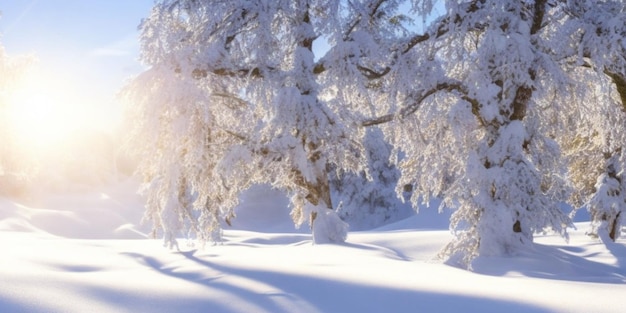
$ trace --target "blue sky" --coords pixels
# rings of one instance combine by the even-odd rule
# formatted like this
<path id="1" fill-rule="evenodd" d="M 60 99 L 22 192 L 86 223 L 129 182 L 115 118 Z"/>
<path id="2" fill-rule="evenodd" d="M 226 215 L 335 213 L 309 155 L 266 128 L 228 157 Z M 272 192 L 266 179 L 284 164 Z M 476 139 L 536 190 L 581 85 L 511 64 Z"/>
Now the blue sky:
<path id="1" fill-rule="evenodd" d="M 155 0 L 0 0 L 0 41 L 9 55 L 34 54 L 39 60 L 38 65 L 49 81 L 61 82 L 65 89 L 64 93 L 75 93 L 74 97 L 83 106 L 97 107 L 103 110 L 101 116 L 108 115 L 103 111 L 115 111 L 118 117 L 122 109 L 116 98 L 116 93 L 123 87 L 125 80 L 142 71 L 142 66 L 138 60 L 139 51 L 138 28 L 142 18 L 148 15 Z M 98 118 L 105 126 L 109 122 L 102 118 Z"/>
<path id="2" fill-rule="evenodd" d="M 34 54 L 38 60 L 38 66 L 52 78 L 64 81 L 65 85 L 75 87 L 75 92 L 80 94 L 86 105 L 109 106 L 116 107 L 115 94 L 123 85 L 125 79 L 140 72 L 142 68 L 137 59 L 139 48 L 137 28 L 142 18 L 147 17 L 154 0 L 0 0 L 0 41 L 9 55 Z"/>

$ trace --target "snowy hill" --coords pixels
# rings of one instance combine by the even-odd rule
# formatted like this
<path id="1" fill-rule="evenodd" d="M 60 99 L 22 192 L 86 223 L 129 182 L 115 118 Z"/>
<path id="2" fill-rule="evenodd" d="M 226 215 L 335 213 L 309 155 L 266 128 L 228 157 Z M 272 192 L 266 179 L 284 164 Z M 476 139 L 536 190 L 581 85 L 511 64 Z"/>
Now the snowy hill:
<path id="1" fill-rule="evenodd" d="M 135 194 L 135 184 L 131 181 L 112 185 L 97 191 L 67 192 L 50 195 L 40 194 L 30 199 L 0 201 L 0 237 L 4 246 L 0 269 L 0 311 L 5 312 L 460 312 L 622 312 L 625 305 L 622 297 L 626 290 L 626 242 L 622 240 L 607 246 L 584 235 L 587 223 L 578 223 L 579 230 L 572 230 L 569 245 L 557 236 L 540 236 L 533 251 L 516 257 L 478 258 L 472 272 L 435 261 L 436 253 L 452 238 L 445 226 L 446 215 L 435 214 L 435 209 L 424 209 L 418 214 L 407 219 L 375 230 L 350 233 L 347 243 L 339 245 L 312 245 L 308 229 L 294 230 L 288 215 L 287 201 L 280 193 L 261 188 L 247 191 L 232 228 L 225 229 L 225 243 L 216 246 L 198 247 L 181 240 L 181 252 L 163 248 L 161 240 L 146 239 L 147 229 L 139 224 L 143 211 L 142 199 Z"/>

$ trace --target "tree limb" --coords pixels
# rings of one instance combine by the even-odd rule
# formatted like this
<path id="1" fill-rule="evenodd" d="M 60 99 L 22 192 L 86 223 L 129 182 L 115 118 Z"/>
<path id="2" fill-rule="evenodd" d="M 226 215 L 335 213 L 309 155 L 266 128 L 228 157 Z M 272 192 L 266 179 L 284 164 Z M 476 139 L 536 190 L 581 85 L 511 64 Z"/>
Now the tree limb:
<path id="1" fill-rule="evenodd" d="M 536 0 L 534 4 L 534 9 L 533 22 L 531 26 L 530 33 L 532 35 L 536 34 L 541 28 L 543 23 L 543 20 L 545 12 L 545 8 L 547 1 L 548 0 Z"/>
<path id="2" fill-rule="evenodd" d="M 430 33 L 426 33 L 413 36 L 406 44 L 404 48 L 400 50 L 402 54 L 405 54 L 411 50 L 415 46 L 432 38 L 438 38 L 446 34 L 449 30 L 448 28 L 449 22 L 452 17 L 448 16 L 440 21 L 439 25 L 435 31 Z M 479 10 L 480 8 L 479 4 L 483 4 L 486 0 L 474 0 L 468 5 L 466 10 L 466 14 L 473 13 Z M 460 23 L 463 19 L 461 16 L 457 15 L 454 18 L 454 24 Z"/>
<path id="3" fill-rule="evenodd" d="M 259 67 L 255 67 L 250 69 L 243 68 L 237 69 L 221 68 L 207 69 L 203 69 L 197 68 L 192 71 L 192 77 L 198 80 L 207 77 L 209 73 L 219 76 L 237 77 L 240 78 L 247 77 L 256 78 L 260 79 L 265 78 L 264 72 L 269 71 L 273 71 L 276 69 L 272 67 L 267 67 L 263 69 Z M 180 69 L 177 69 L 177 72 L 180 72 Z"/>
<path id="4" fill-rule="evenodd" d="M 249 141 L 247 137 L 243 135 L 239 134 L 235 132 L 224 128 L 221 128 L 219 129 L 230 135 L 237 138 L 238 139 L 245 142 L 245 141 Z"/>
<path id="5" fill-rule="evenodd" d="M 385 67 L 383 71 L 379 72 L 377 72 L 373 70 L 363 66 L 359 65 L 357 65 L 357 69 L 358 69 L 362 72 L 364 76 L 370 80 L 378 79 L 383 77 L 388 73 L 390 72 L 391 68 L 389 67 Z"/>
<path id="6" fill-rule="evenodd" d="M 354 30 L 358 24 L 359 24 L 363 17 L 362 15 L 358 15 L 352 22 L 343 37 L 344 41 L 347 41 Z M 380 7 L 386 0 L 378 0 L 370 6 L 371 9 L 368 15 L 370 19 L 374 16 Z"/>
<path id="7" fill-rule="evenodd" d="M 239 109 L 247 107 L 248 102 L 232 94 L 226 93 L 215 92 L 210 94 L 210 96 L 227 99 L 231 100 L 237 104 L 239 105 L 229 105 L 228 103 L 224 103 L 225 106 L 231 109 Z"/>
<path id="8" fill-rule="evenodd" d="M 424 100 L 438 92 L 443 91 L 451 92 L 456 91 L 461 93 L 461 99 L 467 101 L 471 104 L 473 113 L 480 119 L 478 114 L 479 106 L 479 101 L 468 96 L 467 89 L 459 82 L 445 82 L 438 84 L 432 88 L 423 92 L 411 100 L 414 100 L 408 105 L 400 109 L 399 113 L 392 113 L 365 120 L 359 124 L 364 127 L 374 126 L 390 122 L 396 119 L 403 119 L 417 111 L 421 106 Z"/>

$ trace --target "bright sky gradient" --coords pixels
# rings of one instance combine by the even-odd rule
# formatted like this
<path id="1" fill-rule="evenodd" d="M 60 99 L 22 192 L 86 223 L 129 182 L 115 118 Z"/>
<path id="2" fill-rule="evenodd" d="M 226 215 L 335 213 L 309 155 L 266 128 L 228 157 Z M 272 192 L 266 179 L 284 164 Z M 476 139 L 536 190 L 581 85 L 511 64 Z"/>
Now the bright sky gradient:
<path id="1" fill-rule="evenodd" d="M 137 29 L 142 19 L 147 16 L 154 0 L 0 0 L 0 41 L 10 56 L 21 54 L 34 54 L 38 60 L 38 67 L 44 77 L 41 81 L 50 86 L 42 88 L 62 89 L 63 97 L 79 102 L 85 107 L 91 116 L 85 122 L 103 130 L 110 129 L 120 116 L 120 106 L 115 97 L 127 78 L 142 71 L 142 65 L 138 62 L 139 46 Z"/>
<path id="2" fill-rule="evenodd" d="M 32 54 L 38 59 L 39 78 L 21 91 L 20 99 L 13 101 L 18 110 L 12 118 L 13 122 L 21 126 L 17 133 L 32 133 L 22 138 L 22 142 L 36 141 L 51 142 L 53 137 L 67 137 L 67 133 L 76 133 L 87 127 L 108 131 L 113 130 L 121 118 L 122 106 L 116 98 L 116 94 L 124 85 L 126 80 L 142 71 L 142 66 L 138 60 L 139 52 L 138 26 L 143 18 L 147 17 L 155 0 L 0 0 L 0 42 L 10 56 Z M 423 26 L 418 18 L 415 27 Z M 316 49 L 326 49 L 323 45 Z"/>

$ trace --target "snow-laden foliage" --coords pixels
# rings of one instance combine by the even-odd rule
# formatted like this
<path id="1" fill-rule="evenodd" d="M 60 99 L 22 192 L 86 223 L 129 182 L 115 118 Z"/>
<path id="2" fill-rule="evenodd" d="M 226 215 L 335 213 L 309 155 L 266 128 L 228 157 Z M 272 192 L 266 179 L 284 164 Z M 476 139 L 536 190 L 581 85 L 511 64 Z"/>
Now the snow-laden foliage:
<path id="1" fill-rule="evenodd" d="M 142 24 L 142 59 L 150 68 L 133 81 L 125 93 L 133 105 L 131 118 L 136 123 L 130 145 L 140 152 L 149 202 L 146 217 L 165 232 L 166 242 L 174 245 L 177 233 L 188 230 L 205 239 L 218 238 L 221 223 L 229 221 L 238 193 L 254 183 L 267 183 L 291 193 L 292 216 L 297 226 L 309 221 L 316 242 L 344 241 L 347 229 L 333 209 L 328 176 L 330 171 L 353 172 L 364 171 L 367 152 L 361 145 L 364 128 L 379 124 L 394 149 L 391 154 L 400 172 L 396 193 L 401 196 L 406 185 L 413 191 L 410 201 L 415 207 L 436 197 L 443 200 L 440 208 L 454 209 L 450 224 L 455 239 L 441 251 L 441 256 L 469 266 L 477 255 L 514 254 L 532 244 L 534 233 L 553 231 L 566 238 L 571 219 L 558 205 L 565 200 L 588 205 L 594 218 L 619 220 L 617 193 L 621 194 L 623 113 L 612 120 L 600 112 L 614 112 L 626 100 L 625 17 L 623 1 L 538 1 L 497 0 L 445 1 L 445 14 L 434 19 L 421 34 L 399 10 L 410 4 L 412 15 L 430 19 L 436 1 L 371 0 L 367 1 L 318 0 L 304 1 L 218 1 L 158 0 L 151 15 Z M 327 42 L 328 51 L 314 51 L 315 41 Z M 594 164 L 585 178 L 584 164 Z M 598 98 L 592 93 L 611 93 Z"/>
<path id="2" fill-rule="evenodd" d="M 328 172 L 333 168 L 354 172 L 363 168 L 362 130 L 353 121 L 362 114 L 355 108 L 372 107 L 368 82 L 386 70 L 379 66 L 394 38 L 406 35 L 406 17 L 395 14 L 401 1 L 371 1 L 353 2 L 325 0 L 305 1 L 201 1 L 165 0 L 156 2 L 151 15 L 141 24 L 142 59 L 149 68 L 131 83 L 124 94 L 133 105 L 130 121 L 136 121 L 130 145 L 142 155 L 141 173 L 145 176 L 148 201 L 146 217 L 170 239 L 182 230 L 191 230 L 202 237 L 219 231 L 220 222 L 231 217 L 237 193 L 255 183 L 267 183 L 291 193 L 292 215 L 296 225 L 311 223 L 316 242 L 345 240 L 347 226 L 337 218 L 330 195 Z M 331 48 L 321 56 L 313 53 L 314 40 L 327 40 Z M 184 205 L 177 195 L 184 191 L 191 194 L 193 208 Z M 381 94 L 372 93 L 375 100 Z"/>
<path id="3" fill-rule="evenodd" d="M 575 190 L 575 204 L 582 202 L 588 209 L 592 218 L 592 225 L 589 235 L 596 236 L 605 231 L 612 240 L 616 240 L 620 235 L 622 225 L 621 216 L 626 208 L 626 184 L 624 174 L 626 166 L 622 150 L 626 137 L 625 131 L 626 121 L 626 4 L 622 1 L 571 1 L 567 7 L 561 34 L 564 43 L 576 48 L 563 51 L 562 56 L 569 59 L 568 66 L 579 86 L 572 92 L 582 99 L 579 110 L 584 112 L 576 124 L 583 126 L 575 137 L 569 136 L 573 141 L 572 147 L 579 150 L 574 152 L 574 162 L 569 163 L 574 182 L 580 184 Z"/>
<path id="4" fill-rule="evenodd" d="M 230 132 L 228 123 L 224 123 L 222 119 L 239 117 L 245 120 L 245 116 L 237 116 L 238 110 L 229 111 L 223 109 L 238 105 L 237 101 L 219 95 L 219 90 L 215 92 L 210 84 L 201 84 L 190 76 L 179 73 L 165 65 L 157 64 L 134 80 L 126 91 L 126 97 L 135 103 L 129 116 L 129 122 L 136 123 L 132 135 L 132 149 L 138 154 L 141 161 L 139 170 L 146 182 L 143 190 L 147 197 L 146 219 L 153 222 L 155 236 L 157 231 L 162 230 L 167 244 L 175 246 L 175 239 L 184 229 L 204 241 L 220 241 L 219 220 L 232 217 L 232 208 L 237 202 L 237 193 L 228 186 L 228 180 L 214 170 L 226 153 L 226 149 L 241 142 L 240 138 Z M 225 112 L 217 116 L 213 115 L 212 107 Z M 230 111 L 233 116 L 227 116 Z"/>
<path id="5" fill-rule="evenodd" d="M 588 204 L 589 210 L 591 214 L 592 222 L 591 229 L 589 234 L 593 236 L 598 236 L 599 232 L 607 232 L 609 236 L 613 241 L 620 236 L 622 225 L 622 214 L 625 210 L 626 202 L 626 196 L 624 190 L 623 181 L 625 177 L 622 168 L 618 172 L 615 168 L 617 163 L 624 164 L 612 158 L 606 161 L 607 165 L 606 171 L 599 176 L 595 186 L 595 191 Z"/>
<path id="6" fill-rule="evenodd" d="M 572 89 L 571 97 L 572 101 L 578 101 L 581 105 L 578 114 L 579 118 L 572 121 L 570 129 L 564 129 L 559 135 L 568 165 L 570 181 L 574 187 L 570 197 L 570 203 L 576 208 L 585 207 L 589 210 L 592 220 L 590 235 L 596 237 L 601 228 L 614 240 L 619 237 L 621 227 L 620 216 L 626 205 L 624 178 L 624 164 L 622 149 L 623 143 L 626 139 L 625 129 L 626 123 L 626 115 L 620 99 L 620 95 L 612 79 L 603 73 L 596 72 L 588 68 L 578 70 L 578 75 L 573 75 L 577 80 Z M 594 78 L 591 84 L 588 78 Z"/>
<path id="7" fill-rule="evenodd" d="M 369 120 L 366 124 L 383 124 L 394 145 L 406 151 L 406 157 L 400 164 L 402 175 L 399 185 L 412 184 L 415 190 L 411 201 L 415 204 L 421 199 L 427 203 L 432 196 L 443 197 L 442 207 L 456 208 L 450 224 L 456 238 L 442 252 L 442 256 L 458 259 L 467 266 L 476 255 L 512 254 L 532 242 L 534 232 L 555 231 L 567 238 L 566 228 L 572 221 L 557 207 L 570 193 L 561 159 L 561 151 L 555 139 L 561 135 L 561 129 L 570 129 L 572 121 L 578 122 L 586 104 L 581 97 L 569 96 L 579 78 L 571 75 L 577 68 L 588 67 L 613 79 L 619 85 L 624 55 L 622 33 L 623 5 L 602 3 L 597 6 L 585 1 L 564 2 L 536 1 L 482 1 L 446 1 L 447 13 L 433 22 L 426 33 L 412 37 L 401 54 L 395 56 L 389 79 L 388 92 L 399 106 L 390 108 L 390 114 Z M 602 83 L 603 78 L 591 75 L 588 84 Z M 586 35 L 584 28 L 597 30 L 597 36 Z M 591 152 L 599 146 L 587 145 Z"/>
<path id="8" fill-rule="evenodd" d="M 396 196 L 396 186 L 401 173 L 390 161 L 393 147 L 385 141 L 383 134 L 378 128 L 369 128 L 364 139 L 364 147 L 366 151 L 366 158 L 368 166 L 367 171 L 363 171 L 357 174 L 340 172 L 338 176 L 331 179 L 331 185 L 334 196 L 339 203 L 337 212 L 341 218 L 349 224 L 351 230 L 362 230 L 375 228 L 408 217 L 412 209 Z"/>
<path id="9" fill-rule="evenodd" d="M 557 205 L 565 193 L 562 169 L 559 165 L 560 149 L 551 137 L 551 127 L 558 127 L 560 123 L 551 123 L 544 112 L 550 91 L 563 92 L 562 82 L 568 80 L 557 58 L 551 53 L 553 34 L 545 25 L 553 22 L 547 2 L 501 1 L 477 1 L 465 2 L 447 1 L 445 15 L 432 23 L 426 34 L 413 38 L 411 51 L 401 56 L 393 74 L 400 78 L 392 88 L 402 104 L 398 115 L 401 120 L 385 125 L 394 145 L 401 146 L 407 157 L 399 163 L 402 175 L 399 185 L 410 184 L 414 186 L 413 203 L 433 197 L 443 197 L 442 207 L 456 208 L 450 223 L 456 237 L 442 252 L 442 256 L 457 259 L 468 266 L 476 255 L 512 254 L 532 242 L 534 233 L 552 229 L 566 237 L 566 227 L 572 223 Z M 571 103 L 559 100 L 549 103 L 550 110 L 566 110 Z M 405 72 L 408 66 L 414 70 L 412 77 Z"/>

